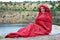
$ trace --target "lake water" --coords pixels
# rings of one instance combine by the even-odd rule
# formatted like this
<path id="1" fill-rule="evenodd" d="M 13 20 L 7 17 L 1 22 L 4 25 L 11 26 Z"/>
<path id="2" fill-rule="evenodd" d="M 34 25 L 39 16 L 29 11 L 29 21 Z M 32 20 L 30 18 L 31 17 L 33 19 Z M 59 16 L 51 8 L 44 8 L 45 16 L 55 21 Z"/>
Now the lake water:
<path id="1" fill-rule="evenodd" d="M 28 24 L 0 24 L 0 35 L 5 34 L 12 32 L 15 32 L 22 27 L 26 26 Z M 49 34 L 51 35 L 60 33 L 60 30 L 54 29 L 55 25 L 53 25 L 52 28 L 52 32 Z"/>
<path id="2" fill-rule="evenodd" d="M 15 32 L 20 28 L 26 26 L 28 24 L 0 24 L 0 36 L 2 34 L 6 34 L 10 32 Z"/>

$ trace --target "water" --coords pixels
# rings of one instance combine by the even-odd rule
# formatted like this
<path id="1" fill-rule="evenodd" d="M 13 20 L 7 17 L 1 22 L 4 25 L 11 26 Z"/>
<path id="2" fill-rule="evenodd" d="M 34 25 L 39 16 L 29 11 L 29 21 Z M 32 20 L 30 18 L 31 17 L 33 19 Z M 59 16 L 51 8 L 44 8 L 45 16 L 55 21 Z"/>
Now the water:
<path id="1" fill-rule="evenodd" d="M 52 30 L 50 34 L 51 35 L 60 34 L 60 26 L 56 25 L 52 25 Z"/>
<path id="2" fill-rule="evenodd" d="M 28 24 L 0 24 L 0 35 L 9 33 L 10 32 L 15 32 L 22 27 L 26 26 Z"/>
<path id="3" fill-rule="evenodd" d="M 24 27 L 28 24 L 0 24 L 0 35 L 5 34 L 7 34 L 11 32 L 15 32 L 22 27 Z M 52 32 L 49 34 L 52 35 L 60 33 L 60 29 L 59 30 L 53 27 L 57 27 L 59 26 L 53 25 L 52 28 Z M 58 27 L 60 28 L 60 26 Z"/>

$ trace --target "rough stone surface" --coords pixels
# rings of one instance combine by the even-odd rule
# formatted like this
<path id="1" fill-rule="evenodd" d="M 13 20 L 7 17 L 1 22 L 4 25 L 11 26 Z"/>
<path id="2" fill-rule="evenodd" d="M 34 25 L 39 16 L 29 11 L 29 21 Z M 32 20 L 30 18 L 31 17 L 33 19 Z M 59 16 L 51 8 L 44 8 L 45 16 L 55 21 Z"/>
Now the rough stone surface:
<path id="1" fill-rule="evenodd" d="M 60 40 L 60 34 L 55 34 L 57 35 L 51 35 L 41 36 L 31 37 L 25 38 L 21 37 L 17 38 L 0 38 L 0 40 Z"/>

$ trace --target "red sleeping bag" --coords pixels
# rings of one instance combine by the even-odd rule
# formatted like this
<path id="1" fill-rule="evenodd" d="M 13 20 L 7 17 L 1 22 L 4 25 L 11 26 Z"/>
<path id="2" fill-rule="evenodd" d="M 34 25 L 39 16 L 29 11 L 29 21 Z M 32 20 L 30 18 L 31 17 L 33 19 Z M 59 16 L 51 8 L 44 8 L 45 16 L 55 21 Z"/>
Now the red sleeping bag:
<path id="1" fill-rule="evenodd" d="M 49 8 L 47 7 L 49 6 L 47 6 L 43 4 L 38 7 L 38 12 L 39 12 L 37 17 L 36 18 L 35 23 L 30 23 L 26 26 L 22 28 L 21 28 L 16 32 L 10 33 L 5 36 L 5 38 L 12 38 L 23 37 L 27 37 L 36 36 L 43 35 L 47 35 L 51 32 L 52 28 L 52 15 Z M 42 13 L 40 8 L 42 7 L 45 8 L 45 12 L 43 13 Z"/>

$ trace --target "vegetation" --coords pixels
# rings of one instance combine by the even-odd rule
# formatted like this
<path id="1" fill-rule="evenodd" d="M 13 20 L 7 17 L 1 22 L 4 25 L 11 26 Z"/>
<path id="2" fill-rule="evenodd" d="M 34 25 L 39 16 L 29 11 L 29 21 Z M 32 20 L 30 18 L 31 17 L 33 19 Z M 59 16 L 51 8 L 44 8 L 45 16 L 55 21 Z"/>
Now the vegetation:
<path id="1" fill-rule="evenodd" d="M 24 1 L 24 2 L 11 2 L 11 1 L 10 2 L 0 2 L 0 14 L 2 11 L 5 12 L 5 11 L 14 11 L 14 12 L 18 12 L 19 11 L 19 12 L 22 12 L 22 11 L 29 11 L 30 12 L 31 11 L 31 12 L 37 12 L 38 11 L 38 8 L 37 8 L 39 6 L 40 3 L 47 3 L 48 5 L 51 5 L 50 10 L 51 10 L 53 17 L 54 24 L 57 24 L 60 25 L 60 21 L 58 21 L 58 19 L 60 20 L 59 18 L 56 18 L 56 16 L 60 15 L 60 12 L 57 11 L 60 11 L 60 2 L 59 1 L 54 1 L 52 2 L 52 1 L 44 1 L 44 2 L 42 1 L 40 2 L 40 1 L 37 1 L 37 2 L 32 2 L 30 1 L 29 3 L 28 1 Z M 27 17 L 31 15 L 28 14 Z M 21 16 L 24 18 L 24 15 Z M 5 18 L 5 16 L 2 17 Z M 15 17 L 14 15 L 13 17 Z M 36 15 L 35 15 L 36 16 Z M 58 21 L 58 22 L 57 21 Z M 59 23 L 58 23 L 59 22 Z"/>
<path id="2" fill-rule="evenodd" d="M 31 5 L 31 7 L 34 2 L 27 2 L 27 1 L 24 1 L 23 3 L 21 2 L 21 3 L 18 3 L 18 2 L 12 2 L 10 1 L 10 2 L 0 2 L 0 10 L 9 10 L 9 11 L 12 10 L 12 11 L 25 11 L 28 10 L 28 11 L 37 11 L 37 7 L 40 4 L 40 1 L 38 1 L 34 3 L 37 3 L 36 6 L 34 6 L 34 8 L 31 10 L 25 9 L 28 8 L 29 5 Z M 51 9 L 51 11 L 55 11 L 56 8 L 56 11 L 59 11 L 60 10 L 60 4 L 56 7 L 56 5 L 55 4 L 58 4 L 58 1 L 56 2 L 54 1 L 54 2 L 50 1 L 50 3 L 49 3 L 52 7 L 50 8 Z M 25 7 L 27 3 L 28 3 L 27 7 Z M 30 3 L 30 4 L 29 3 Z"/>

